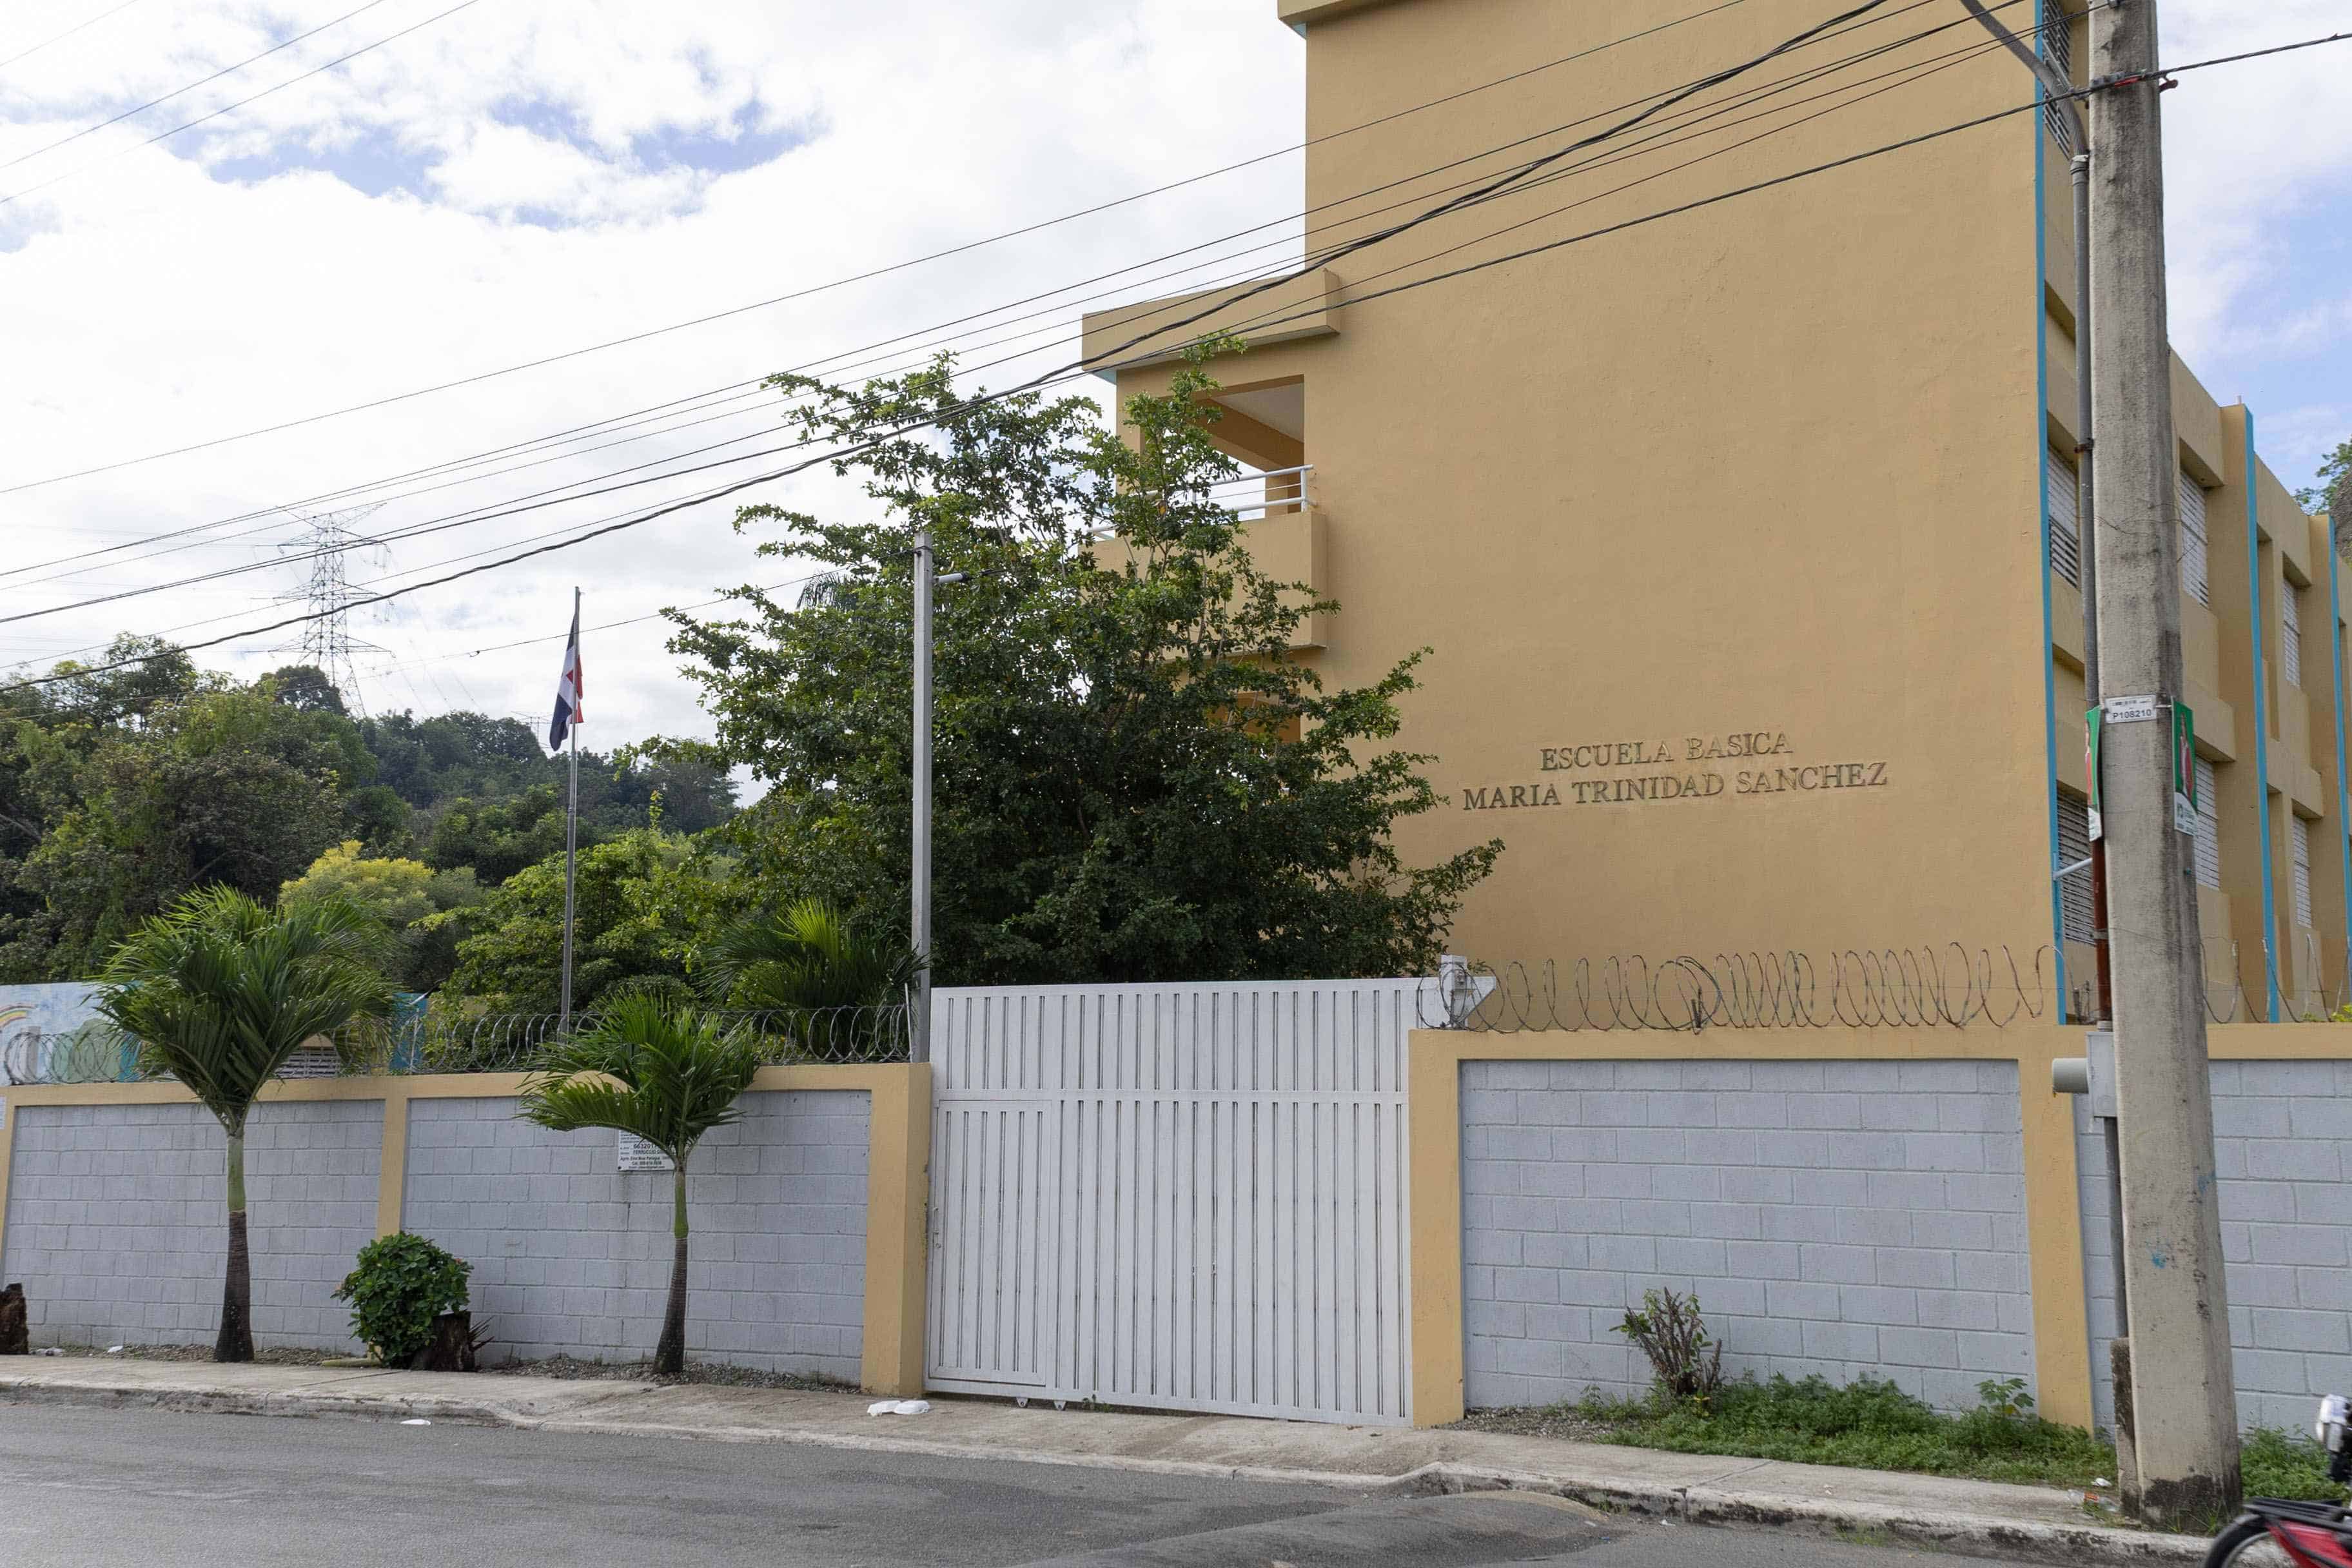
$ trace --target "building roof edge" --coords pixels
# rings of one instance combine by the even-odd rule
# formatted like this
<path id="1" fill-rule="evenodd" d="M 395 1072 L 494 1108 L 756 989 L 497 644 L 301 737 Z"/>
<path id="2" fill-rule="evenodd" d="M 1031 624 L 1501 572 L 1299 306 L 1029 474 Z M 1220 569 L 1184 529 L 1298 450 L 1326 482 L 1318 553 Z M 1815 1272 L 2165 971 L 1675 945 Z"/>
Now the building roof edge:
<path id="1" fill-rule="evenodd" d="M 1278 19 L 1302 34 L 1307 26 L 1382 5 L 1396 4 L 1399 0 L 1276 0 Z"/>

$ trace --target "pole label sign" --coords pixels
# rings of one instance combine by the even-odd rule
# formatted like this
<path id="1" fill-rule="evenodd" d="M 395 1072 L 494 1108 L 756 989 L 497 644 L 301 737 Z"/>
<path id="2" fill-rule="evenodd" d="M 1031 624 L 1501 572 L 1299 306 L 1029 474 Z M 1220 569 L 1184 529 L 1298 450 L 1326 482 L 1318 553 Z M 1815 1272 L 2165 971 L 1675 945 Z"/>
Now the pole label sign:
<path id="1" fill-rule="evenodd" d="M 2105 725 L 2152 719 L 2154 713 L 2137 713 L 2136 705 L 2154 699 L 2110 699 L 2100 706 L 2085 710 L 2084 766 L 2088 837 L 2094 842 L 2103 838 L 2102 744 Z M 2172 821 L 2176 831 L 2194 837 L 2198 831 L 2199 805 L 2192 710 L 2185 703 L 2169 704 L 2171 725 Z M 2130 718 L 2118 718 L 2116 704 L 2132 704 Z"/>
<path id="2" fill-rule="evenodd" d="M 2158 698 L 2152 694 L 2141 696 L 2125 696 L 2105 698 L 2102 704 L 2106 721 L 2112 723 L 2154 721 L 2159 715 L 2160 710 Z"/>

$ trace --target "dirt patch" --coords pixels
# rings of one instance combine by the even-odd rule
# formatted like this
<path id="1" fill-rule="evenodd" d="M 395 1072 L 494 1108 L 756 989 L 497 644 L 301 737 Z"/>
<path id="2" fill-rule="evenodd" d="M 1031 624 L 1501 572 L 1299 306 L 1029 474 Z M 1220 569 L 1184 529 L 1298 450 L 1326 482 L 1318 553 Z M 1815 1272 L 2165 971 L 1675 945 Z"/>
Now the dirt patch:
<path id="1" fill-rule="evenodd" d="M 768 1371 L 723 1363 L 688 1362 L 684 1376 L 656 1376 L 651 1362 L 614 1363 L 556 1356 L 534 1360 L 512 1360 L 482 1370 L 485 1375 L 526 1375 L 570 1379 L 648 1382 L 670 1385 L 683 1384 L 833 1392 L 855 1388 L 854 1384 L 821 1375 Z"/>

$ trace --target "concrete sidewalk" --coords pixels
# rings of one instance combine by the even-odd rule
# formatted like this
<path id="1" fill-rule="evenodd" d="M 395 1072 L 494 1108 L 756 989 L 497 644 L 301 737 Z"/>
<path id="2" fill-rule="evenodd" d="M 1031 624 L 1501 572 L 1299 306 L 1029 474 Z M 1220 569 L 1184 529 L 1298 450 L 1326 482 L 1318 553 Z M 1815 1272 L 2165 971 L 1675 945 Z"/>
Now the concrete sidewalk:
<path id="1" fill-rule="evenodd" d="M 940 1400 L 923 1416 L 868 1416 L 864 1394 L 358 1369 L 145 1362 L 117 1358 L 11 1357 L 0 1362 L 0 1401 L 165 1408 L 263 1415 L 460 1421 L 538 1430 L 796 1443 L 885 1452 L 1318 1483 L 1368 1490 L 1453 1491 L 1502 1488 L 1543 1490 L 1600 1506 L 1699 1522 L 1780 1526 L 2019 1559 L 2073 1563 L 2199 1563 L 2206 1541 L 2100 1526 L 2074 1493 L 2044 1488 L 1658 1451 L 1477 1432 L 1355 1427 L 1219 1416 L 1063 1411 L 972 1400 Z"/>

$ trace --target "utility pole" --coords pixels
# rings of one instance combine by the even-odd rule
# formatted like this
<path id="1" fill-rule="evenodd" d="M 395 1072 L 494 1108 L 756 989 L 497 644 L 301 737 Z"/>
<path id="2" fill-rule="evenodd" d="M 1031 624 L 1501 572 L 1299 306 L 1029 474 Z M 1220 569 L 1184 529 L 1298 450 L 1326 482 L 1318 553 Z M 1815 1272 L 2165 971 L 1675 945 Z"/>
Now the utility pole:
<path id="1" fill-rule="evenodd" d="M 2138 1495 L 2124 1500 L 2142 1518 L 2174 1529 L 2206 1529 L 2235 1509 L 2242 1488 L 2219 1216 L 2192 837 L 2176 824 L 2174 705 L 2182 695 L 2176 437 L 2170 401 L 2156 0 L 2114 0 L 2092 12 L 2091 301 L 2101 336 L 2093 368 L 2099 514 L 2092 530 L 2100 586 L 2099 644 L 2105 697 L 2101 786 L 2111 925 L 2126 1277 L 2131 1316 L 2130 1389 Z"/>
<path id="2" fill-rule="evenodd" d="M 931 533 L 925 528 L 915 534 L 913 573 L 912 832 L 910 879 L 911 942 L 918 963 L 909 996 L 910 1061 L 928 1062 L 930 1056 L 932 891 L 933 618 L 935 588 L 967 582 L 968 573 L 937 574 Z"/>
<path id="3" fill-rule="evenodd" d="M 912 757 L 913 786 L 910 886 L 911 941 L 917 965 L 909 999 L 910 1061 L 928 1062 L 930 1045 L 932 678 L 933 546 L 929 530 L 920 530 L 915 536 L 913 575 L 913 668 Z"/>

